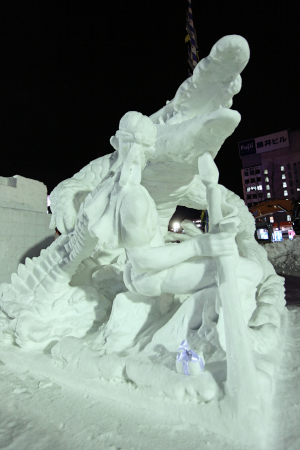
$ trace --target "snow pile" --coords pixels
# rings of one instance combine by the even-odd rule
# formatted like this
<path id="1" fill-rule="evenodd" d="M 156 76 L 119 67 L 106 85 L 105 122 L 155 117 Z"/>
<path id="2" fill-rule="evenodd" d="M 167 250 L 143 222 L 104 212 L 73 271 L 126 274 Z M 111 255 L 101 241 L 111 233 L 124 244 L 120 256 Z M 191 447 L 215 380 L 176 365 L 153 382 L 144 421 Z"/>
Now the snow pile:
<path id="1" fill-rule="evenodd" d="M 294 240 L 285 240 L 280 242 L 276 242 L 269 244 L 264 245 L 264 249 L 267 251 L 269 260 L 273 265 L 277 273 L 289 275 L 296 276 L 300 277 L 300 236 L 295 236 Z"/>
<path id="2" fill-rule="evenodd" d="M 299 430 L 300 416 L 300 392 L 299 383 L 300 361 L 300 308 L 290 304 L 288 315 L 288 328 L 286 338 L 284 351 L 280 367 L 277 373 L 276 386 L 272 406 L 273 414 L 272 421 L 269 428 L 269 434 L 265 444 L 265 449 L 292 450 L 298 450 L 300 447 L 300 434 Z M 300 291 L 295 292 L 295 297 L 299 297 Z"/>

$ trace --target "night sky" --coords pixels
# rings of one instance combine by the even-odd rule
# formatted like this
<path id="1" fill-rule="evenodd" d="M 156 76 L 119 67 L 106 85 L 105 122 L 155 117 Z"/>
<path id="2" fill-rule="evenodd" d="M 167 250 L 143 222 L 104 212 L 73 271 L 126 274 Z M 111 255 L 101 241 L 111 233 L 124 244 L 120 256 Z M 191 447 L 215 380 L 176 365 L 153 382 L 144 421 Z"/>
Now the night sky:
<path id="1" fill-rule="evenodd" d="M 188 77 L 187 48 L 185 41 L 185 14 L 188 0 L 74 1 L 10 1 L 0 3 L 1 25 L 1 176 L 20 175 L 41 181 L 47 185 L 49 193 L 61 181 L 71 176 L 91 160 L 112 151 L 108 140 L 117 130 L 120 117 L 129 110 L 137 110 L 149 116 L 173 98 L 178 87 Z M 251 52 L 250 62 L 242 74 L 243 84 L 241 92 L 234 98 L 233 109 L 237 109 L 242 115 L 241 123 L 235 132 L 225 143 L 216 159 L 220 172 L 220 183 L 242 196 L 242 190 L 238 141 L 288 129 L 299 129 L 298 93 L 299 77 L 299 36 L 298 13 L 292 6 L 297 3 L 284 1 L 238 2 L 192 0 L 195 27 L 197 31 L 200 58 L 207 56 L 214 43 L 224 35 L 239 34 L 248 40 Z"/>

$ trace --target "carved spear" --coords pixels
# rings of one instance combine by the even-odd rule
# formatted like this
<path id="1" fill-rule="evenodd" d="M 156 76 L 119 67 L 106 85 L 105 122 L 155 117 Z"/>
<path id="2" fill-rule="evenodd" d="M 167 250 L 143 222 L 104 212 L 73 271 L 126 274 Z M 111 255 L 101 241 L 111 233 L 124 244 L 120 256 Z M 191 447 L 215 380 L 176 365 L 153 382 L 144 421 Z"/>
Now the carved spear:
<path id="1" fill-rule="evenodd" d="M 238 251 L 236 247 L 236 252 L 230 256 L 215 257 L 217 266 L 219 292 L 223 308 L 227 361 L 227 375 L 226 388 L 229 395 L 238 412 L 246 412 L 250 409 L 259 409 L 260 403 L 260 394 L 257 374 L 247 334 L 247 325 L 244 320 L 240 302 L 240 297 L 235 272 L 238 262 Z M 208 206 L 210 225 L 210 233 L 218 233 L 220 229 L 219 225 L 223 218 L 221 207 L 221 192 L 218 183 L 219 172 L 210 154 L 205 152 L 198 160 L 199 173 L 202 181 L 206 187 L 206 193 Z M 228 231 L 237 234 L 237 227 L 234 221 L 222 226 L 222 231 Z"/>

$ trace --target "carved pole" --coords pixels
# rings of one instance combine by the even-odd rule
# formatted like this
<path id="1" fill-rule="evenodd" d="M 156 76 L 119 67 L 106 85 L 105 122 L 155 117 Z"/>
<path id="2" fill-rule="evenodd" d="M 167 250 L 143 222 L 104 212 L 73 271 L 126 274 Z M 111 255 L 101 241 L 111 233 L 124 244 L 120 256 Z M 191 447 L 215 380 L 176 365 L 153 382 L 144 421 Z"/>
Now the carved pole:
<path id="1" fill-rule="evenodd" d="M 244 320 L 235 272 L 238 262 L 238 252 L 236 248 L 236 253 L 231 256 L 222 256 L 216 258 L 218 277 L 219 292 L 223 309 L 225 335 L 226 343 L 227 365 L 227 374 L 226 389 L 238 413 L 246 412 L 250 409 L 259 409 L 260 401 L 260 395 L 257 375 L 252 353 L 247 334 L 247 325 Z M 223 217 L 221 209 L 221 194 L 218 182 L 218 170 L 210 154 L 206 153 L 198 159 L 200 177 L 206 187 L 210 226 L 210 233 L 216 233 L 220 231 L 219 224 Z M 231 232 L 233 228 L 231 223 Z"/>

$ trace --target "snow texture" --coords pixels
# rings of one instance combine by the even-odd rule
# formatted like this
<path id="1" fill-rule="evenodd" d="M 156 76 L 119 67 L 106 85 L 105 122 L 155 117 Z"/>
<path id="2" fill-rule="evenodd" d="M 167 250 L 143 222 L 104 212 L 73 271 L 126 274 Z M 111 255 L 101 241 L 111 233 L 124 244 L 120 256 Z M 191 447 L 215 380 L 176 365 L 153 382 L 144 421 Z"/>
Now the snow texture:
<path id="1" fill-rule="evenodd" d="M 296 235 L 293 240 L 288 239 L 278 242 L 271 244 L 266 244 L 264 247 L 268 254 L 268 258 L 275 268 L 277 273 L 300 277 L 300 236 Z"/>

